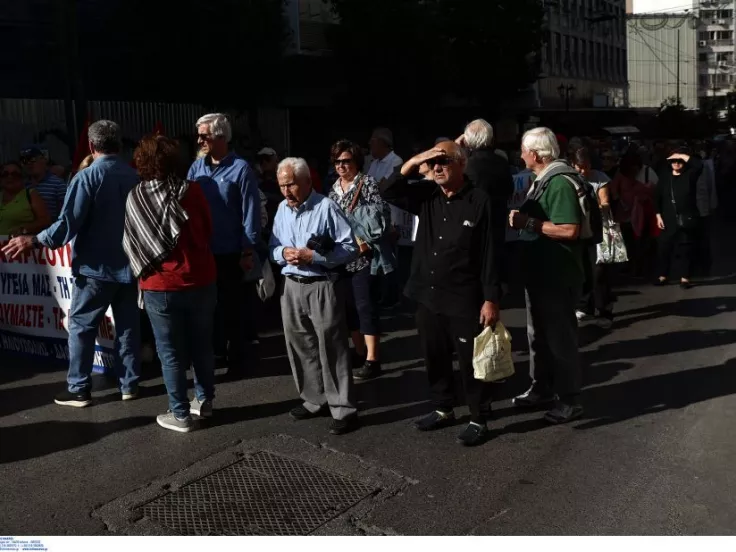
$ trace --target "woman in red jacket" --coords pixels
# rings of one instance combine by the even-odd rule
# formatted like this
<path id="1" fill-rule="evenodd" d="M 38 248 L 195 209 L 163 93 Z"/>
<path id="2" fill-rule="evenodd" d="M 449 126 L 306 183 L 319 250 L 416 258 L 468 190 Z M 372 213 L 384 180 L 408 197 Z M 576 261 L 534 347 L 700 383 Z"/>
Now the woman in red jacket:
<path id="1" fill-rule="evenodd" d="M 124 246 L 140 288 L 144 305 L 151 322 L 169 399 L 169 412 L 158 416 L 157 421 L 162 427 L 180 432 L 188 432 L 195 428 L 191 413 L 203 417 L 211 416 L 214 396 L 214 353 L 212 343 L 214 310 L 216 302 L 216 268 L 210 245 L 212 226 L 208 203 L 199 185 L 182 179 L 182 165 L 178 143 L 170 138 L 158 135 L 143 138 L 134 154 L 134 160 L 142 180 L 131 192 L 127 198 Z M 190 404 L 187 393 L 187 370 L 190 365 L 194 368 L 195 396 Z"/>

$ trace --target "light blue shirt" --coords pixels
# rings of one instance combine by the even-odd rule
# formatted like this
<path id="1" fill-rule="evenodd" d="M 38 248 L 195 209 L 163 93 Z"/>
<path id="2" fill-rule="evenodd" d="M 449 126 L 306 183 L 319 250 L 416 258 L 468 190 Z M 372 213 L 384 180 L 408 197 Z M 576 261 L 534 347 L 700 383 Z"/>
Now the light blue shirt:
<path id="1" fill-rule="evenodd" d="M 257 178 L 246 161 L 231 151 L 218 165 L 212 165 L 209 161 L 209 157 L 200 158 L 194 161 L 188 173 L 188 179 L 199 182 L 210 207 L 213 229 L 211 245 L 213 254 L 226 254 L 239 252 L 257 245 L 260 237 L 261 227 L 260 198 Z"/>
<path id="2" fill-rule="evenodd" d="M 358 249 L 351 226 L 340 208 L 335 202 L 316 192 L 312 191 L 306 201 L 296 209 L 289 207 L 286 201 L 282 201 L 278 208 L 275 218 L 269 246 L 271 259 L 283 267 L 282 274 L 286 275 L 290 274 L 307 277 L 323 276 L 330 270 L 354 260 L 357 256 Z M 313 264 L 305 266 L 288 265 L 284 259 L 283 252 L 285 247 L 300 248 L 306 247 L 308 241 L 313 235 L 322 236 L 327 235 L 335 241 L 334 249 L 325 256 L 313 252 Z"/>
<path id="3" fill-rule="evenodd" d="M 45 246 L 56 249 L 74 240 L 72 266 L 73 274 L 110 282 L 135 283 L 127 257 L 122 246 L 127 196 L 140 180 L 135 170 L 115 155 L 106 155 L 97 158 L 89 167 L 77 173 L 69 185 L 58 219 L 47 229 L 38 234 L 37 239 Z"/>

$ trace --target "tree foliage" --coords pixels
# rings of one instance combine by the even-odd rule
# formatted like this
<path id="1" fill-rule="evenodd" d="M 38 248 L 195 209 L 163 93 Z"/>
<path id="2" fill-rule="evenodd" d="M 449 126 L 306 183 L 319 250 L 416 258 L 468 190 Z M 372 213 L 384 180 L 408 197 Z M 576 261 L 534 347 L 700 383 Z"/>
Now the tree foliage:
<path id="1" fill-rule="evenodd" d="M 537 78 L 538 70 L 530 60 L 541 46 L 543 9 L 539 0 L 517 0 L 505 2 L 490 0 L 325 0 L 341 21 L 328 35 L 328 40 L 339 61 L 342 76 L 351 84 L 349 93 L 366 92 L 381 100 L 432 103 L 447 96 L 462 100 L 485 103 L 508 97 Z"/>

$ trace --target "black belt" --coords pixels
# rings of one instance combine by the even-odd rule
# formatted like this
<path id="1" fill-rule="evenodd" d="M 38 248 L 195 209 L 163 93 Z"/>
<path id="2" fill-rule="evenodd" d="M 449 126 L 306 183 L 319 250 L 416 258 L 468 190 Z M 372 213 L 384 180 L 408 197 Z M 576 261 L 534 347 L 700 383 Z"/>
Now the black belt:
<path id="1" fill-rule="evenodd" d="M 317 276 L 307 277 L 290 274 L 286 275 L 286 277 L 291 280 L 297 283 L 302 284 L 312 284 L 318 282 L 328 281 L 331 279 L 327 276 Z"/>

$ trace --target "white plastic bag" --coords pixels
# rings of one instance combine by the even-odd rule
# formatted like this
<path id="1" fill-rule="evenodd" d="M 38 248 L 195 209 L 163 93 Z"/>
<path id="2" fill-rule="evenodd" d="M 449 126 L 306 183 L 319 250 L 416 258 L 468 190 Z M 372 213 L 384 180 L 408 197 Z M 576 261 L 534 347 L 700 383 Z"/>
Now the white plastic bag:
<path id="1" fill-rule="evenodd" d="M 502 323 L 498 322 L 495 326 L 495 330 L 487 326 L 474 340 L 474 350 L 473 359 L 474 377 L 479 380 L 490 382 L 506 379 L 514 374 L 514 368 L 511 351 L 511 336 Z"/>
<path id="2" fill-rule="evenodd" d="M 628 261 L 627 251 L 619 224 L 611 220 L 604 219 L 603 228 L 603 241 L 597 245 L 597 264 L 616 264 L 623 263 Z"/>
<path id="3" fill-rule="evenodd" d="M 270 262 L 267 260 L 263 263 L 262 270 L 262 276 L 257 285 L 258 297 L 264 302 L 274 295 L 276 287 L 276 283 Z"/>

